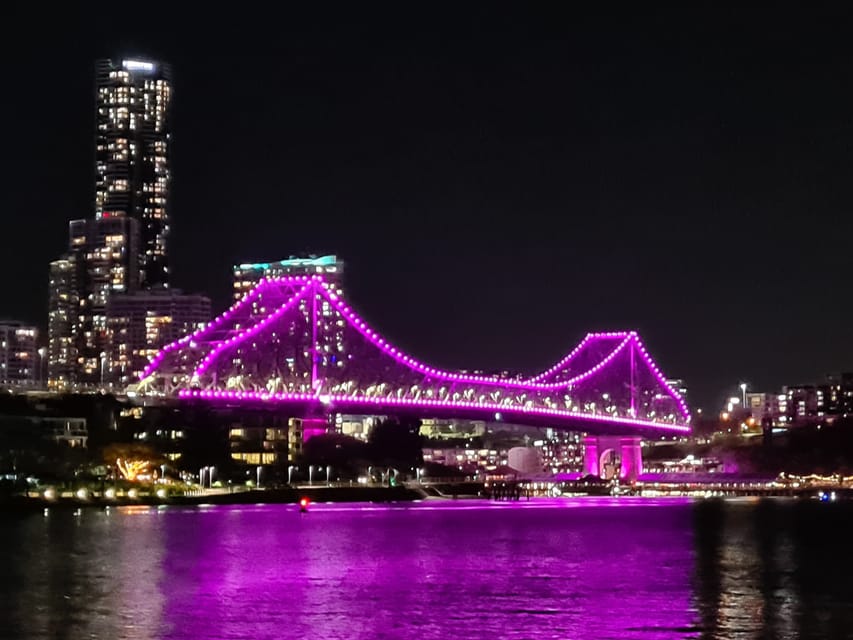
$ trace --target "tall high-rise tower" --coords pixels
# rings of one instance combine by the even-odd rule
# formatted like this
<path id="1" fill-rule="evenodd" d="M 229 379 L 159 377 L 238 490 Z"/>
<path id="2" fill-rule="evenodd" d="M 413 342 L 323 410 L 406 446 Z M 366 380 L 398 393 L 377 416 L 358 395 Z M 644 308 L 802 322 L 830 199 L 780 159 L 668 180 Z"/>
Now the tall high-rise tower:
<path id="1" fill-rule="evenodd" d="M 171 176 L 170 169 L 171 138 L 170 109 L 172 94 L 171 71 L 168 65 L 150 60 L 134 59 L 104 59 L 96 62 L 96 105 L 95 218 L 130 217 L 138 220 L 140 239 L 138 266 L 140 271 L 139 281 L 143 289 L 169 287 L 169 267 L 167 253 L 169 226 L 168 208 Z"/>

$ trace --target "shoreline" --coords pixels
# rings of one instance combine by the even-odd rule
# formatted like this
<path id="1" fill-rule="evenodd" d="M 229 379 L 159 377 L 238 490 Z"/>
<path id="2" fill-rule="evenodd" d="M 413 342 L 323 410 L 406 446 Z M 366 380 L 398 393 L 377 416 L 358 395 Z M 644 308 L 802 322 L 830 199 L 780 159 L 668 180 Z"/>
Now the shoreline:
<path id="1" fill-rule="evenodd" d="M 689 495 L 676 493 L 649 495 L 624 495 L 616 496 L 589 494 L 566 494 L 562 496 L 539 496 L 523 497 L 517 500 L 497 500 L 473 494 L 459 494 L 455 496 L 429 496 L 419 491 L 405 487 L 321 487 L 299 488 L 289 488 L 242 491 L 233 493 L 215 493 L 185 496 L 172 496 L 161 498 L 154 495 L 141 496 L 134 499 L 124 496 L 109 498 L 95 496 L 84 499 L 73 497 L 62 497 L 51 499 L 42 497 L 14 496 L 0 500 L 0 513 L 32 513 L 49 509 L 70 510 L 141 506 L 188 506 L 275 504 L 297 504 L 306 497 L 311 503 L 347 503 L 362 502 L 383 503 L 432 501 L 448 502 L 478 500 L 503 503 L 536 501 L 544 499 L 550 500 L 605 497 L 655 500 L 663 498 L 681 498 L 721 500 L 727 501 L 761 499 L 811 500 L 816 498 L 813 492 L 795 494 L 787 493 L 772 494 L 763 492 L 752 494 L 722 495 Z M 842 501 L 849 501 L 852 497 L 843 493 L 837 497 Z"/>
<path id="2" fill-rule="evenodd" d="M 312 502 L 395 502 L 423 500 L 424 496 L 417 491 L 403 487 L 348 487 L 340 488 L 312 487 L 308 488 L 288 488 L 245 491 L 159 497 L 155 495 L 144 495 L 134 498 L 118 496 L 111 498 L 93 496 L 83 499 L 75 497 L 58 497 L 50 500 L 44 497 L 14 496 L 0 500 L 0 512 L 19 511 L 39 511 L 50 508 L 66 509 L 138 506 L 182 506 L 260 504 L 296 504 L 305 497 Z"/>

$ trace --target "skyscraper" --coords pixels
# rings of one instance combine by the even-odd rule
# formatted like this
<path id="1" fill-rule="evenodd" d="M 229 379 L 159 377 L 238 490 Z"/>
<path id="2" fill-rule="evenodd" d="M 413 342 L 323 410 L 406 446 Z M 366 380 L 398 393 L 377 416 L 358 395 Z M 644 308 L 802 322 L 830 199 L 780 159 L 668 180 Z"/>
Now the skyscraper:
<path id="1" fill-rule="evenodd" d="M 130 217 L 138 220 L 140 235 L 139 257 L 140 285 L 146 289 L 170 286 L 167 247 L 169 229 L 170 157 L 171 143 L 170 110 L 172 94 L 171 71 L 168 65 L 155 61 L 135 59 L 104 59 L 96 62 L 96 105 L 95 218 Z"/>
<path id="2" fill-rule="evenodd" d="M 70 389 L 76 379 L 77 353 L 76 343 L 79 302 L 78 282 L 82 279 L 79 271 L 81 264 L 76 254 L 70 253 L 50 264 L 48 316 L 48 359 L 47 388 L 54 390 Z"/>
<path id="3" fill-rule="evenodd" d="M 0 321 L 0 387 L 23 388 L 34 386 L 37 376 L 37 368 L 39 364 L 37 360 L 36 344 L 38 332 L 35 327 L 27 326 L 22 323 L 13 321 Z"/>
<path id="4" fill-rule="evenodd" d="M 125 58 L 117 60 L 101 60 L 96 63 L 95 174 L 95 218 L 74 220 L 69 225 L 70 239 L 67 253 L 51 264 L 50 272 L 48 385 L 52 389 L 120 388 L 136 378 L 159 347 L 190 332 L 210 318 L 210 301 L 203 296 L 185 295 L 170 289 L 167 244 L 169 231 L 170 145 L 171 72 L 167 64 L 146 60 Z"/>

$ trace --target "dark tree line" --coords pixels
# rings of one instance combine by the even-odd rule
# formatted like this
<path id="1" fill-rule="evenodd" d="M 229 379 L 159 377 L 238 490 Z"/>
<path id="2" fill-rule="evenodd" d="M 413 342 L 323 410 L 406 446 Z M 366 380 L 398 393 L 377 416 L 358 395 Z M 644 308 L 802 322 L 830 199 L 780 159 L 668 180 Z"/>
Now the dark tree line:
<path id="1" fill-rule="evenodd" d="M 402 474 L 412 474 L 423 462 L 422 451 L 423 439 L 420 433 L 421 420 L 410 418 L 388 418 L 374 425 L 366 442 L 349 436 L 334 434 L 316 436 L 305 443 L 303 450 L 303 463 L 311 465 L 330 465 L 335 469 L 336 475 L 353 477 L 365 471 L 369 466 L 382 467 L 396 470 Z"/>

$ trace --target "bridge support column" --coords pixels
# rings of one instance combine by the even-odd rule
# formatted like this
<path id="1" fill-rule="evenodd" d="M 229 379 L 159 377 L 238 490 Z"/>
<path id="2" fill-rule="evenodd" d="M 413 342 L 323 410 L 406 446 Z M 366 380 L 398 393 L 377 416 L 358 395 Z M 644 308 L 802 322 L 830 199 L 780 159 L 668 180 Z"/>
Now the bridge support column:
<path id="1" fill-rule="evenodd" d="M 616 471 L 613 465 L 614 459 L 618 455 L 618 474 L 620 481 L 633 482 L 643 472 L 641 438 L 637 436 L 602 436 L 588 435 L 583 439 L 584 455 L 584 475 L 592 475 L 596 477 L 609 478 L 615 475 Z"/>
<path id="2" fill-rule="evenodd" d="M 641 439 L 639 436 L 620 437 L 621 464 L 620 467 L 620 479 L 626 481 L 631 482 L 635 481 L 642 472 L 643 468 L 642 458 Z"/>
<path id="3" fill-rule="evenodd" d="M 583 476 L 591 475 L 596 477 L 600 477 L 599 443 L 597 436 L 590 436 L 588 435 L 584 437 L 583 444 L 584 455 Z"/>

